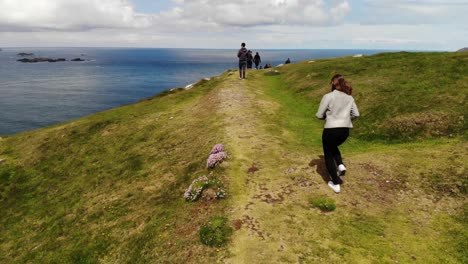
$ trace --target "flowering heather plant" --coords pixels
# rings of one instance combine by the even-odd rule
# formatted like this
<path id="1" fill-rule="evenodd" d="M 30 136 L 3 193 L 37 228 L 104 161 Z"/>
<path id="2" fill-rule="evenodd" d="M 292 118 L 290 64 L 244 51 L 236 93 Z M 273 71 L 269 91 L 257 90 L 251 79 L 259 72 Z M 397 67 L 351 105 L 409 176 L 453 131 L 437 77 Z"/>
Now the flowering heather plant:
<path id="1" fill-rule="evenodd" d="M 212 149 L 210 153 L 211 154 L 215 154 L 221 152 L 225 151 L 224 150 L 224 145 L 222 144 L 216 144 Z"/>
<path id="2" fill-rule="evenodd" d="M 208 185 L 209 179 L 205 176 L 201 176 L 194 180 L 191 184 L 186 190 L 184 194 L 184 198 L 188 201 L 194 201 L 198 199 L 200 197 L 205 186 Z"/>
<path id="3" fill-rule="evenodd" d="M 207 167 L 209 168 L 213 168 L 220 164 L 223 160 L 227 158 L 227 153 L 223 151 L 213 154 L 210 155 L 207 161 Z"/>
<path id="4" fill-rule="evenodd" d="M 216 198 L 219 199 L 224 198 L 226 195 L 226 191 L 222 184 L 219 180 L 215 179 L 213 179 L 209 180 L 207 176 L 201 176 L 194 180 L 190 186 L 188 187 L 184 193 L 184 198 L 188 201 L 195 201 L 201 197 L 204 190 L 211 188 L 216 191 Z"/>

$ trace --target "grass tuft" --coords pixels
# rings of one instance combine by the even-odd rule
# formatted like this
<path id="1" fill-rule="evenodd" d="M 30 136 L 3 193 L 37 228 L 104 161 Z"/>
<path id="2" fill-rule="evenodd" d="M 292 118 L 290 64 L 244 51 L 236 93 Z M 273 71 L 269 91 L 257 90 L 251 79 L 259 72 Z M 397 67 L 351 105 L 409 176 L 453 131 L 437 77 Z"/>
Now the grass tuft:
<path id="1" fill-rule="evenodd" d="M 325 212 L 330 212 L 335 210 L 336 209 L 336 205 L 334 200 L 331 198 L 330 198 L 323 196 L 318 196 L 316 197 L 312 197 L 309 199 L 309 203 L 315 208 L 317 208 Z"/>
<path id="2" fill-rule="evenodd" d="M 221 247 L 227 243 L 233 231 L 232 227 L 227 224 L 227 218 L 218 216 L 211 218 L 209 222 L 201 227 L 199 232 L 199 236 L 202 243 L 209 246 L 214 247 Z"/>

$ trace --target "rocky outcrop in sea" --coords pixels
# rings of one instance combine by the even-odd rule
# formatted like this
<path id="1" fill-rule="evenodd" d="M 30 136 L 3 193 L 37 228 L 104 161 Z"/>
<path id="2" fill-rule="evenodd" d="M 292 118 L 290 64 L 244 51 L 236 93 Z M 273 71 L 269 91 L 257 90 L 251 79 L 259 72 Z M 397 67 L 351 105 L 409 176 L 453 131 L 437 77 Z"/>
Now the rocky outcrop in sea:
<path id="1" fill-rule="evenodd" d="M 55 59 L 51 58 L 35 58 L 27 59 L 29 58 L 24 58 L 22 59 L 18 59 L 17 61 L 25 63 L 30 63 L 47 62 L 63 62 L 67 60 L 64 58 L 59 58 Z"/>

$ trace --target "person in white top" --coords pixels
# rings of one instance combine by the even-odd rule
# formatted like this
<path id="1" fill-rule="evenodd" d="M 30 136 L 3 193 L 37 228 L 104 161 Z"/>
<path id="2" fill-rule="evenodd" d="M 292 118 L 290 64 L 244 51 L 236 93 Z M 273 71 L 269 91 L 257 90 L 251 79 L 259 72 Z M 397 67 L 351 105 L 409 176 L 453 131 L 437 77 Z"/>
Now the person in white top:
<path id="1" fill-rule="evenodd" d="M 346 168 L 343 163 L 341 155 L 338 147 L 345 142 L 349 135 L 349 129 L 353 127 L 351 120 L 359 117 L 359 111 L 352 95 L 352 88 L 350 84 L 346 82 L 342 75 L 336 74 L 331 80 L 332 92 L 325 94 L 322 99 L 318 110 L 316 114 L 317 118 L 325 120 L 325 124 L 322 136 L 322 142 L 326 166 L 332 180 L 328 182 L 329 187 L 332 188 L 335 193 L 339 193 L 341 190 L 340 184 L 342 183 L 340 176 L 345 176 Z"/>

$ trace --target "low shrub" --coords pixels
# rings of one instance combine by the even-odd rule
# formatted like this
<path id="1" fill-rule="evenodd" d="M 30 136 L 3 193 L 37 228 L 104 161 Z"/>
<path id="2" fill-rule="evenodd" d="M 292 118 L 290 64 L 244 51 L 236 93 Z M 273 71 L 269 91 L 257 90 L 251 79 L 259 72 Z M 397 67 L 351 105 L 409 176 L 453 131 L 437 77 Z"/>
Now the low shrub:
<path id="1" fill-rule="evenodd" d="M 211 218 L 209 222 L 201 227 L 199 232 L 199 236 L 202 243 L 209 246 L 216 247 L 220 247 L 226 244 L 230 237 L 233 231 L 232 227 L 227 224 L 227 218 L 219 216 Z"/>
<path id="2" fill-rule="evenodd" d="M 224 145 L 222 144 L 216 144 L 212 149 L 209 156 L 207 160 L 207 167 L 209 168 L 213 168 L 223 162 L 223 160 L 227 158 L 227 154 L 224 149 Z"/>
<path id="3" fill-rule="evenodd" d="M 213 154 L 210 155 L 207 161 L 207 167 L 209 168 L 213 168 L 217 166 L 218 165 L 223 162 L 223 160 L 227 158 L 227 153 L 223 151 L 221 152 L 220 152 Z"/>
<path id="4" fill-rule="evenodd" d="M 309 199 L 310 204 L 315 208 L 317 208 L 323 211 L 328 212 L 334 211 L 336 208 L 335 202 L 333 199 L 326 197 L 320 196 L 316 196 L 318 197 L 313 197 Z"/>

